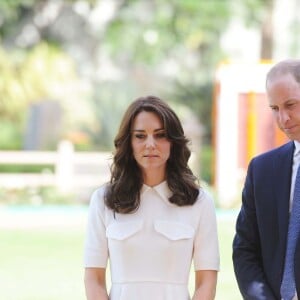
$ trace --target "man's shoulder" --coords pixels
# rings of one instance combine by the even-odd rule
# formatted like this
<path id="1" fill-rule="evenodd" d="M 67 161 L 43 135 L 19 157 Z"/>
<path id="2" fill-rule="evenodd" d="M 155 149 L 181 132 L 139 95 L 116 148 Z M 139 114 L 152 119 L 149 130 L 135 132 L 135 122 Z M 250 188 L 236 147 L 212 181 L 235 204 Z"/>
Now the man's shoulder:
<path id="1" fill-rule="evenodd" d="M 294 151 L 294 143 L 291 141 L 287 143 L 270 150 L 260 154 L 254 157 L 255 159 L 271 157 L 275 155 L 275 156 L 277 155 L 289 153 Z"/>
<path id="2" fill-rule="evenodd" d="M 248 173 L 250 174 L 255 177 L 256 182 L 263 182 L 272 175 L 277 176 L 278 172 L 283 172 L 283 170 L 290 170 L 292 165 L 294 148 L 294 142 L 288 142 L 288 143 L 256 156 L 251 160 L 248 166 Z"/>
<path id="3" fill-rule="evenodd" d="M 263 153 L 256 156 L 251 160 L 255 162 L 260 162 L 271 159 L 278 158 L 282 155 L 287 156 L 285 155 L 292 154 L 294 150 L 294 145 L 293 140 L 282 145 Z"/>

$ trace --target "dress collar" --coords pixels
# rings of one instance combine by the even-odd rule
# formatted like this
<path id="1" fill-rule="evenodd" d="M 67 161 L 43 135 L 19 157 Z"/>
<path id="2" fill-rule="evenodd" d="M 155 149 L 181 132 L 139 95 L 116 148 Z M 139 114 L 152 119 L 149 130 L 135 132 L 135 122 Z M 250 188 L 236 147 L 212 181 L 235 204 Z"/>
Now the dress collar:
<path id="1" fill-rule="evenodd" d="M 169 198 L 172 194 L 172 193 L 168 186 L 167 181 L 164 181 L 159 184 L 155 186 L 151 187 L 145 184 L 144 183 L 142 187 L 141 194 L 142 194 L 150 190 L 153 190 L 157 192 L 163 199 L 168 201 L 169 203 Z"/>

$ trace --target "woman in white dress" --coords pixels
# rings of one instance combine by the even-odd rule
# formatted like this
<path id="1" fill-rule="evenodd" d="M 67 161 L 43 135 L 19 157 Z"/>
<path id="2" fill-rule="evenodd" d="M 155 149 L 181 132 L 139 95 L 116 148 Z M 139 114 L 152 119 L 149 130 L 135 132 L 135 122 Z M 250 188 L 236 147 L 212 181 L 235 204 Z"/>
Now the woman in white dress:
<path id="1" fill-rule="evenodd" d="M 114 142 L 115 149 L 110 182 L 93 192 L 90 203 L 84 255 L 86 296 L 88 300 L 190 300 L 188 282 L 192 260 L 194 265 L 195 275 L 195 290 L 192 300 L 214 300 L 219 266 L 219 255 L 216 220 L 213 200 L 203 189 L 196 184 L 196 179 L 188 165 L 190 154 L 182 126 L 176 114 L 166 103 L 154 96 L 140 97 L 129 106 L 123 118 L 117 135 Z M 108 261 L 109 260 L 111 279 L 111 289 L 107 292 L 105 275 Z"/>

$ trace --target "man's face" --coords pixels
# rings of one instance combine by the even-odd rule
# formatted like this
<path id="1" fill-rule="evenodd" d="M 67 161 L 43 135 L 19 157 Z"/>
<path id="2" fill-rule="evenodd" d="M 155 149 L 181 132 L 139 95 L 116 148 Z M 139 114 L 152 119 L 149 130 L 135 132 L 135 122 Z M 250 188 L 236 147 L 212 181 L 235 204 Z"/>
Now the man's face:
<path id="1" fill-rule="evenodd" d="M 282 75 L 267 81 L 267 94 L 269 101 L 269 105 L 272 110 L 275 119 L 277 123 L 279 128 L 292 140 L 300 141 L 300 84 L 289 74 L 285 74 L 287 75 Z"/>

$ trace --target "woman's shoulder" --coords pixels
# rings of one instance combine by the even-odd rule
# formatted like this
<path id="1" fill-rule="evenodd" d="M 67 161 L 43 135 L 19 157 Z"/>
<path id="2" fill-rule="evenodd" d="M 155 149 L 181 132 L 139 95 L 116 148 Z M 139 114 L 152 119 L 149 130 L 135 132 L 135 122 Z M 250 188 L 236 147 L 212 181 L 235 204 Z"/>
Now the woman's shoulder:
<path id="1" fill-rule="evenodd" d="M 201 187 L 200 189 L 199 187 L 199 194 L 197 199 L 193 206 L 193 211 L 196 215 L 199 221 L 200 220 L 210 220 L 215 219 L 216 215 L 216 207 L 214 199 L 209 189 Z"/>
<path id="2" fill-rule="evenodd" d="M 212 204 L 214 205 L 214 201 L 213 197 L 211 193 L 207 188 L 201 187 L 199 189 L 199 193 L 197 199 L 195 203 L 195 205 L 201 206 L 205 205 Z"/>
<path id="3" fill-rule="evenodd" d="M 99 208 L 104 209 L 105 205 L 105 200 L 104 202 L 105 194 L 106 190 L 108 186 L 108 184 L 103 184 L 103 185 L 94 190 L 91 195 L 90 200 L 90 205 Z"/>
<path id="4" fill-rule="evenodd" d="M 108 186 L 108 184 L 104 184 L 102 185 L 97 188 L 92 192 L 92 196 L 98 197 L 103 196 L 104 196 L 106 190 Z"/>

